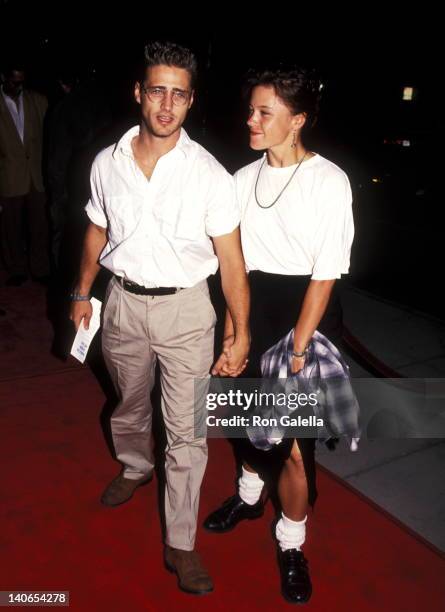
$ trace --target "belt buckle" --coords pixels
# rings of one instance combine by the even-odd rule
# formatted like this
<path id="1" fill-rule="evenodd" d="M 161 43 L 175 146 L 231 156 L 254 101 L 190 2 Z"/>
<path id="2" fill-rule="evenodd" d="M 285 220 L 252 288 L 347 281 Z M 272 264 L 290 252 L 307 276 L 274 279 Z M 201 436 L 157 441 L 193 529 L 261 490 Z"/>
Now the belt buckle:
<path id="1" fill-rule="evenodd" d="M 137 288 L 143 288 L 143 287 L 132 281 L 124 277 L 122 277 L 121 280 L 121 282 L 123 286 L 127 285 L 133 288 L 139 289 Z"/>
<path id="2" fill-rule="evenodd" d="M 126 290 L 130 292 L 130 293 L 134 293 L 139 295 L 141 290 L 144 289 L 144 288 L 133 282 L 129 280 L 124 277 L 120 277 L 120 283 L 124 290 Z"/>

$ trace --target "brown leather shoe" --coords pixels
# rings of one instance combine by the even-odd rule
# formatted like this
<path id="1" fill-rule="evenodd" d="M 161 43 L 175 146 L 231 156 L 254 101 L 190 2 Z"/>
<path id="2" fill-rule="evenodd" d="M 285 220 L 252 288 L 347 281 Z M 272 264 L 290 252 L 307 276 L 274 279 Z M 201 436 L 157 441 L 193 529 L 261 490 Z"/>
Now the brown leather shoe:
<path id="1" fill-rule="evenodd" d="M 179 588 L 185 592 L 199 595 L 208 593 L 213 591 L 213 583 L 207 571 L 203 566 L 199 556 L 195 551 L 187 551 L 165 546 L 164 559 L 166 568 L 171 572 L 177 575 Z"/>
<path id="2" fill-rule="evenodd" d="M 119 474 L 116 478 L 112 480 L 106 488 L 101 498 L 101 503 L 107 506 L 116 506 L 124 503 L 132 497 L 134 492 L 139 486 L 143 486 L 151 481 L 153 477 L 153 471 L 149 474 L 139 479 L 132 479 L 124 478 L 123 474 Z"/>

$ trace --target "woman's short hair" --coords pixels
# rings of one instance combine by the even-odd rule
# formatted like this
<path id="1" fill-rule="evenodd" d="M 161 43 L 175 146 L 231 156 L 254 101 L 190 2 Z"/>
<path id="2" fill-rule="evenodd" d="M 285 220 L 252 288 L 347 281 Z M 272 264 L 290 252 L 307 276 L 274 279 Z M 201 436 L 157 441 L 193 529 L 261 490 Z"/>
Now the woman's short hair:
<path id="1" fill-rule="evenodd" d="M 246 97 L 250 97 L 252 90 L 257 86 L 273 87 L 277 96 L 281 99 L 293 114 L 305 113 L 306 117 L 306 126 L 314 127 L 318 114 L 321 91 L 321 83 L 316 71 L 297 66 L 286 66 L 280 63 L 278 66 L 261 69 L 250 69 L 246 75 L 243 92 Z"/>

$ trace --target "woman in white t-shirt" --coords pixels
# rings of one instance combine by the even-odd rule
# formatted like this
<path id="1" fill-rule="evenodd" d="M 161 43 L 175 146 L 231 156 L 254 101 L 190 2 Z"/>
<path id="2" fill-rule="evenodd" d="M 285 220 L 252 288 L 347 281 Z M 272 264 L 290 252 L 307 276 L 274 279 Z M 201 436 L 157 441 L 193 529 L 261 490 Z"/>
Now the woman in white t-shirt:
<path id="1" fill-rule="evenodd" d="M 245 373 L 248 377 L 260 377 L 260 355 L 295 327 L 295 336 L 292 369 L 295 374 L 303 367 L 306 347 L 316 329 L 336 344 L 341 336 L 341 310 L 335 291 L 335 281 L 348 272 L 350 251 L 354 232 L 351 191 L 347 176 L 340 168 L 320 155 L 306 149 L 301 133 L 315 122 L 318 108 L 320 84 L 313 74 L 301 68 L 280 69 L 249 73 L 246 90 L 250 98 L 249 125 L 251 149 L 265 152 L 261 158 L 239 170 L 235 175 L 237 195 L 242 210 L 241 233 L 243 250 L 251 286 L 251 326 L 252 344 L 249 364 Z M 263 514 L 262 488 L 271 464 L 275 466 L 282 513 L 276 527 L 282 594 L 289 602 L 302 603 L 309 600 L 312 588 L 306 560 L 301 550 L 305 537 L 307 507 L 314 504 L 317 494 L 315 483 L 314 439 L 310 438 L 285 439 L 274 451 L 265 452 L 254 449 L 247 440 L 237 446 L 243 462 L 238 492 L 207 518 L 204 525 L 210 531 L 222 533 L 231 529 L 241 520 L 257 518 Z M 233 341 L 233 327 L 229 315 L 225 328 L 226 350 Z"/>

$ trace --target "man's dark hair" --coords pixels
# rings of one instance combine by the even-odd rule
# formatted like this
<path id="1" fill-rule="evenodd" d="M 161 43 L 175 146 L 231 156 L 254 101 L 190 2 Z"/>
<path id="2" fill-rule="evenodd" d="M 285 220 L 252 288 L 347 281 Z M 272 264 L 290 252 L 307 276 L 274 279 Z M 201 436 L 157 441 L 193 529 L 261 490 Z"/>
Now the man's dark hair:
<path id="1" fill-rule="evenodd" d="M 146 70 L 152 66 L 165 65 L 180 68 L 187 70 L 191 78 L 191 87 L 194 89 L 197 77 L 197 61 L 195 56 L 192 51 L 175 43 L 155 41 L 147 44 L 144 50 L 144 62 L 140 76 L 141 81 L 145 78 Z"/>
<path id="2" fill-rule="evenodd" d="M 25 63 L 22 59 L 18 57 L 17 58 L 8 58 L 2 63 L 1 68 L 1 72 L 5 78 L 11 76 L 14 71 L 21 72 L 25 72 L 26 70 Z"/>
<path id="3" fill-rule="evenodd" d="M 320 99 L 321 83 L 315 71 L 300 67 L 295 66 L 287 67 L 281 64 L 275 67 L 259 70 L 249 70 L 245 79 L 244 93 L 246 97 L 249 97 L 254 87 L 261 85 L 273 87 L 277 96 L 280 98 L 293 114 L 306 113 L 306 125 L 312 128 L 315 124 L 317 119 Z"/>

